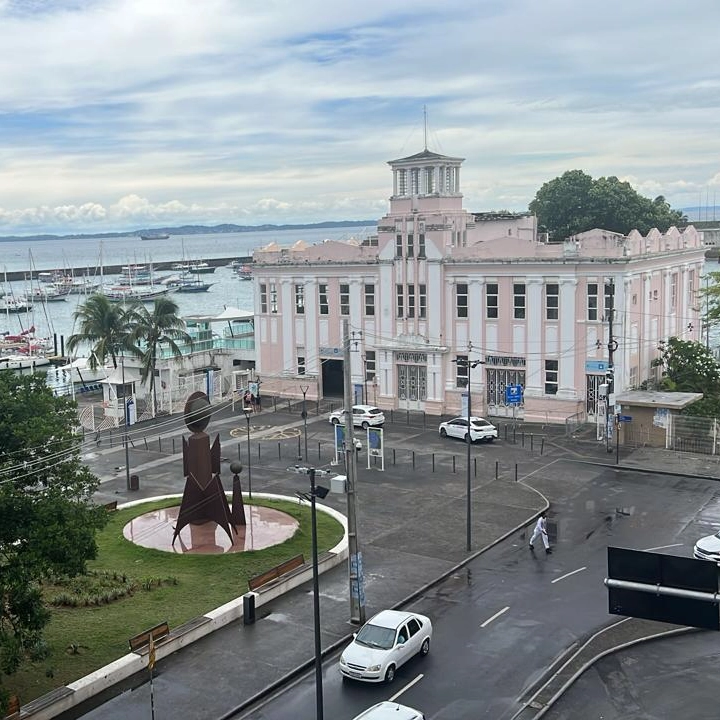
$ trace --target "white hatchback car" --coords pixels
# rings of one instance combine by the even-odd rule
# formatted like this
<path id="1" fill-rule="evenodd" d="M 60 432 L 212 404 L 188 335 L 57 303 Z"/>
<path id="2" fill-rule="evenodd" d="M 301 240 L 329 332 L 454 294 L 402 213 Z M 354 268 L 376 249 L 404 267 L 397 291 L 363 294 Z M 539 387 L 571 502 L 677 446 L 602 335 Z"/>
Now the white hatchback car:
<path id="1" fill-rule="evenodd" d="M 498 430 L 494 425 L 485 419 L 480 417 L 470 417 L 470 434 L 471 442 L 483 441 L 492 442 L 498 437 Z M 453 437 L 462 439 L 467 441 L 468 427 L 468 417 L 457 417 L 439 424 L 439 434 L 443 437 Z"/>
<path id="2" fill-rule="evenodd" d="M 354 720 L 425 720 L 425 716 L 422 712 L 395 702 L 387 701 L 379 703 L 364 711 L 354 718 Z"/>
<path id="3" fill-rule="evenodd" d="M 354 639 L 341 655 L 339 663 L 340 671 L 343 677 L 368 682 L 392 682 L 399 667 L 416 655 L 426 656 L 429 652 L 432 635 L 432 623 L 428 617 L 414 613 L 390 610 L 385 610 L 375 615 L 354 635 Z"/>
<path id="4" fill-rule="evenodd" d="M 706 536 L 697 541 L 694 547 L 693 556 L 697 559 L 713 561 L 720 564 L 720 531 L 713 535 Z"/>
<path id="5" fill-rule="evenodd" d="M 368 405 L 354 405 L 352 409 L 353 425 L 366 429 L 371 426 L 378 426 L 384 424 L 385 418 L 383 411 L 376 407 Z M 331 413 L 328 420 L 334 425 L 346 423 L 346 412 L 343 408 Z"/>

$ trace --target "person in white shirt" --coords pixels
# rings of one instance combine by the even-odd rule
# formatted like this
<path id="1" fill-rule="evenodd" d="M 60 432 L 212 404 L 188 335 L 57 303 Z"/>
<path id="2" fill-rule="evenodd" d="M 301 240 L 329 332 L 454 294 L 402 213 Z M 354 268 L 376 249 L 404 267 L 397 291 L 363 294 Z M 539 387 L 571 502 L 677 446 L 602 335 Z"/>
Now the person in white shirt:
<path id="1" fill-rule="evenodd" d="M 547 524 L 546 513 L 543 511 L 538 518 L 532 535 L 529 542 L 529 547 L 532 551 L 534 548 L 534 543 L 538 537 L 541 537 L 545 548 L 546 554 L 550 554 L 552 551 L 549 544 L 547 529 Z"/>

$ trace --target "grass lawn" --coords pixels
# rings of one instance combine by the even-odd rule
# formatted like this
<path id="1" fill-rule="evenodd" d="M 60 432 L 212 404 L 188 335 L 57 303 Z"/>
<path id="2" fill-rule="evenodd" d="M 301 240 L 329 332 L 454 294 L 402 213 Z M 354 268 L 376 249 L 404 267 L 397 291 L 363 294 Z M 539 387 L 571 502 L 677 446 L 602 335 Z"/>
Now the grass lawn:
<path id="1" fill-rule="evenodd" d="M 50 654 L 43 660 L 25 663 L 16 674 L 4 679 L 3 685 L 24 704 L 57 687 L 78 679 L 126 654 L 130 637 L 160 622 L 168 621 L 171 629 L 211 610 L 247 592 L 247 580 L 300 553 L 308 560 L 311 556 L 311 525 L 310 508 L 297 502 L 262 500 L 259 504 L 279 509 L 298 519 L 301 524 L 293 537 L 281 544 L 264 550 L 222 555 L 182 555 L 145 548 L 132 544 L 123 537 L 122 528 L 132 518 L 152 510 L 179 504 L 179 499 L 167 499 L 113 512 L 106 527 L 98 536 L 98 558 L 87 565 L 90 570 L 108 571 L 133 580 L 137 587 L 133 594 L 108 603 L 89 607 L 51 607 L 52 619 L 44 632 Z M 337 544 L 343 536 L 342 526 L 326 513 L 318 512 L 318 550 L 323 552 Z"/>

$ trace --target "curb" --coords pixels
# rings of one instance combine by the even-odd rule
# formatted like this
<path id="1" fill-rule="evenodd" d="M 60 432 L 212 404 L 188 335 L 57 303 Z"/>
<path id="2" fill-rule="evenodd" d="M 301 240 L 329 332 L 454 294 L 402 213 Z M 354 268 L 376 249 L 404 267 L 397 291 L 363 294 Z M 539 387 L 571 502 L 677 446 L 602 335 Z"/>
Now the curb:
<path id="1" fill-rule="evenodd" d="M 603 467 L 619 471 L 632 472 L 687 478 L 689 473 L 684 473 L 669 470 L 630 465 L 618 465 L 605 463 L 598 461 L 573 459 L 571 458 L 559 458 L 559 461 L 570 462 L 581 464 Z M 702 480 L 718 482 L 720 478 L 715 476 L 702 475 L 693 473 L 691 478 Z"/>

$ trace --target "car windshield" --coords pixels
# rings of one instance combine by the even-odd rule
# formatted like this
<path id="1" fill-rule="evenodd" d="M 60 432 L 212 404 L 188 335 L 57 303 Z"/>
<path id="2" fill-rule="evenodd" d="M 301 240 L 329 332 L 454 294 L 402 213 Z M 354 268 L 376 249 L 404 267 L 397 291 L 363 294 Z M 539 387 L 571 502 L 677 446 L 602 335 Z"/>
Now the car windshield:
<path id="1" fill-rule="evenodd" d="M 357 634 L 355 641 L 365 646 L 383 649 L 389 649 L 393 647 L 395 635 L 395 630 L 390 628 L 386 628 L 368 623 Z"/>
<path id="2" fill-rule="evenodd" d="M 366 410 L 367 414 L 372 415 L 377 415 L 382 413 L 382 411 L 378 408 L 371 408 Z"/>
<path id="3" fill-rule="evenodd" d="M 473 426 L 478 427 L 486 427 L 491 426 L 491 422 L 490 424 L 487 420 L 481 419 L 479 420 L 474 420 L 473 422 Z"/>

